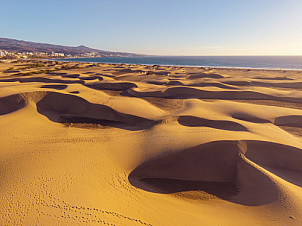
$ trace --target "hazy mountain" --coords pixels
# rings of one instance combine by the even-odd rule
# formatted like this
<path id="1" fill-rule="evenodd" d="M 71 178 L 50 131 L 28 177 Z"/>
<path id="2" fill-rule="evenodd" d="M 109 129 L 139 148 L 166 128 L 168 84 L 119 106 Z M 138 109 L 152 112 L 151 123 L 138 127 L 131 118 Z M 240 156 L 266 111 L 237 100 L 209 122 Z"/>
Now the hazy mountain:
<path id="1" fill-rule="evenodd" d="M 143 55 L 130 53 L 120 52 L 114 52 L 95 49 L 90 48 L 83 45 L 77 46 L 79 47 L 74 47 L 58 45 L 43 43 L 39 43 L 20 40 L 11 39 L 7 38 L 0 38 L 0 50 L 12 51 L 17 52 L 43 52 L 50 53 L 54 52 L 67 54 L 71 54 L 73 55 L 86 53 L 91 52 L 96 52 L 102 55 L 103 56 L 109 56 L 107 55 L 116 56 L 141 56 Z"/>

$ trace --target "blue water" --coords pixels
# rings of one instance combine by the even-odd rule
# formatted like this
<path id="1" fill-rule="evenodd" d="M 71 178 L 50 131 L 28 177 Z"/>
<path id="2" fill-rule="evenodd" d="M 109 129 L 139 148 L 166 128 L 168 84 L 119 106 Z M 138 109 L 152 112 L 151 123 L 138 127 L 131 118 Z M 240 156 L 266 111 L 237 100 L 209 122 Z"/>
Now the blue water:
<path id="1" fill-rule="evenodd" d="M 77 58 L 63 59 L 63 61 L 87 62 L 116 63 L 132 64 L 155 65 L 162 65 L 193 66 L 216 67 L 246 68 L 274 69 L 302 69 L 302 56 L 147 56 L 145 57 L 111 57 L 89 58 Z"/>

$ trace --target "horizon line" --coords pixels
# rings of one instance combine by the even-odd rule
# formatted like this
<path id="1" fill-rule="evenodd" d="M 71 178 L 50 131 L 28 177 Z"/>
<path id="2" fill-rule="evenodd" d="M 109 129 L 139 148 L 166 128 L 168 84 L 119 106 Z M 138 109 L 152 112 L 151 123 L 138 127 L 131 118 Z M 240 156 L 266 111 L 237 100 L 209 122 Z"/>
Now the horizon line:
<path id="1" fill-rule="evenodd" d="M 29 42 L 41 44 L 45 44 L 56 45 L 64 47 L 78 47 L 82 46 L 87 47 L 93 49 L 110 52 L 118 52 L 134 54 L 138 54 L 147 56 L 151 56 L 170 57 L 199 57 L 197 56 L 204 57 L 209 57 L 232 56 L 236 57 L 243 56 L 247 56 L 245 57 L 252 56 L 298 56 L 302 56 L 302 54 L 292 54 L 294 55 L 288 54 L 273 54 L 275 55 L 269 54 L 228 54 L 200 55 L 195 55 L 197 54 L 192 55 L 188 54 L 180 55 L 175 55 L 155 54 L 149 54 L 138 52 L 134 52 L 130 50 L 128 51 L 115 50 L 111 50 L 99 49 L 99 47 L 97 47 L 87 46 L 82 44 L 74 46 L 68 44 L 66 45 L 61 44 L 51 43 L 41 41 L 30 41 L 21 39 L 5 37 L 0 37 L 1 38 L 7 39 L 11 39 L 19 41 Z"/>

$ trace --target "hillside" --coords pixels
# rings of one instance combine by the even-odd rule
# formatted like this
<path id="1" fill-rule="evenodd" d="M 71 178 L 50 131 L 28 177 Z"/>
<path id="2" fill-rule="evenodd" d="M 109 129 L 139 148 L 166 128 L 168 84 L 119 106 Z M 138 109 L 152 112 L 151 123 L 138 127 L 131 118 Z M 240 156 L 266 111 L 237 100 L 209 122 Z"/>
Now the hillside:
<path id="1" fill-rule="evenodd" d="M 94 49 L 81 45 L 77 47 L 74 47 L 58 45 L 43 43 L 39 43 L 20 40 L 11 39 L 7 38 L 0 38 L 0 50 L 3 50 L 13 52 L 43 52 L 48 53 L 57 52 L 74 55 L 87 53 L 91 52 L 95 52 L 97 53 L 101 56 L 122 56 L 126 57 L 133 56 L 140 56 L 139 54 L 135 54 L 122 52 L 114 52 L 95 49 Z"/>

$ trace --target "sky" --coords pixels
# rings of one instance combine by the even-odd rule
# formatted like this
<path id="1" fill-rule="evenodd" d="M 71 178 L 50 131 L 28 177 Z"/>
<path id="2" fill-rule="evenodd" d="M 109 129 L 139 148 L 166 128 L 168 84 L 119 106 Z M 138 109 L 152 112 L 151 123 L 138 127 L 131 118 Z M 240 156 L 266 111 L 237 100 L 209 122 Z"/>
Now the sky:
<path id="1" fill-rule="evenodd" d="M 21 40 L 73 46 L 85 45 L 89 47 L 106 50 L 159 55 L 294 55 L 302 55 L 302 0 L 0 0 L 0 37 L 11 38 Z"/>

